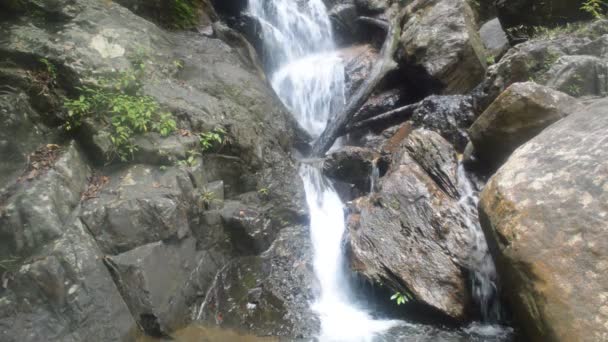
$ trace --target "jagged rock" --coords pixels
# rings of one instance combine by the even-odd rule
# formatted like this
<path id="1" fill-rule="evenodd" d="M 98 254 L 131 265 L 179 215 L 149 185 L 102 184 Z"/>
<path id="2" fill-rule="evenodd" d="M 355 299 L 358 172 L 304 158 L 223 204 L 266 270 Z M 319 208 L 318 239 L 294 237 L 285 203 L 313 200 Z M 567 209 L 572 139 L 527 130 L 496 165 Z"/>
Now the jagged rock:
<path id="1" fill-rule="evenodd" d="M 480 93 L 476 95 L 477 106 L 476 111 L 480 113 L 509 86 L 516 82 L 526 82 L 532 80 L 540 84 L 559 86 L 563 84 L 554 81 L 562 77 L 560 72 L 571 69 L 583 71 L 581 77 L 580 93 L 568 92 L 572 96 L 594 95 L 603 97 L 602 86 L 606 82 L 600 78 L 591 77 L 587 74 L 592 68 L 587 59 L 581 59 L 574 57 L 578 62 L 569 66 L 574 60 L 569 58 L 561 59 L 565 56 L 578 56 L 583 55 L 594 56 L 605 60 L 608 46 L 608 41 L 605 37 L 608 32 L 608 20 L 600 20 L 585 24 L 573 32 L 567 32 L 547 33 L 512 48 L 502 57 L 498 63 L 490 67 L 484 81 L 479 88 Z M 592 83 L 581 84 L 585 81 L 596 82 L 596 79 L 599 85 L 594 87 Z M 596 70 L 600 76 L 603 72 L 601 67 Z M 583 91 L 590 91 L 593 87 L 593 92 L 586 93 Z M 563 63 L 557 64 L 560 59 Z M 576 87 L 570 90 L 577 90 Z M 567 82 L 569 86 L 572 82 Z M 591 64 L 596 65 L 595 61 Z M 560 90 L 564 89 L 554 88 Z"/>
<path id="2" fill-rule="evenodd" d="M 518 147 L 542 131 L 546 127 L 573 112 L 580 103 L 575 99 L 565 94 L 537 84 L 532 82 L 516 83 L 505 90 L 477 119 L 469 130 L 470 137 L 475 149 L 477 157 L 494 169 L 498 168 L 511 153 Z"/>
<path id="3" fill-rule="evenodd" d="M 358 32 L 359 28 L 357 22 L 358 14 L 356 6 L 352 3 L 339 3 L 332 7 L 329 12 L 330 20 L 331 20 L 336 42 L 337 44 L 342 45 L 355 42 L 359 34 Z"/>
<path id="4" fill-rule="evenodd" d="M 462 151 L 468 142 L 468 136 L 466 130 L 475 120 L 475 115 L 473 109 L 472 98 L 469 96 L 462 96 L 458 95 L 452 96 L 438 96 L 432 95 L 417 103 L 410 120 L 418 127 L 423 127 L 438 132 L 447 140 L 453 144 L 458 151 Z"/>
<path id="5" fill-rule="evenodd" d="M 48 170 L 40 170 L 41 174 L 37 175 L 30 180 L 25 179 L 18 183 L 16 187 L 6 190 L 0 209 L 0 235 L 3 236 L 2 248 L 0 248 L 0 258 L 17 256 L 24 257 L 30 255 L 44 246 L 51 243 L 62 235 L 64 226 L 69 220 L 72 212 L 79 202 L 81 194 L 85 189 L 87 178 L 90 172 L 82 155 L 74 143 L 62 148 L 63 152 Z"/>
<path id="6" fill-rule="evenodd" d="M 132 314 L 147 334 L 154 336 L 160 336 L 186 324 L 190 318 L 189 301 L 195 299 L 198 291 L 206 291 L 211 284 L 210 280 L 205 284 L 198 284 L 197 269 L 204 267 L 208 270 L 213 264 L 209 260 L 196 250 L 196 240 L 191 238 L 179 241 L 157 242 L 142 246 L 116 256 L 107 257 L 105 261 L 115 282 Z M 217 263 L 214 270 L 219 270 Z"/>
<path id="7" fill-rule="evenodd" d="M 608 210 L 608 177 L 608 152 L 606 148 L 608 125 L 608 101 L 604 99 L 584 110 L 578 110 L 548 128 L 518 149 L 492 178 L 481 194 L 480 217 L 503 283 L 504 297 L 513 310 L 513 317 L 522 329 L 526 338 L 531 341 L 601 341 L 608 338 L 608 321 L 606 287 L 608 280 L 606 270 L 608 229 L 605 217 Z"/>
<path id="8" fill-rule="evenodd" d="M 237 250 L 244 255 L 255 255 L 261 253 L 269 247 L 278 231 L 277 222 L 273 222 L 268 217 L 264 217 L 264 213 L 259 209 L 255 207 L 245 205 L 237 201 L 229 201 L 225 203 L 224 207 L 221 211 L 221 215 L 226 231 L 230 236 Z"/>
<path id="9" fill-rule="evenodd" d="M 60 228 L 62 236 L 47 245 L 31 258 L 15 260 L 3 258 L 3 265 L 13 264 L 14 268 L 3 269 L 4 288 L 0 291 L 0 340 L 9 342 L 65 341 L 69 342 L 92 341 L 104 341 L 117 342 L 133 340 L 133 334 L 136 330 L 136 324 L 102 261 L 102 256 L 97 247 L 94 240 L 79 221 L 73 220 Z"/>
<path id="10" fill-rule="evenodd" d="M 345 93 L 347 101 L 354 94 L 364 81 L 368 78 L 373 67 L 379 58 L 378 53 L 371 45 L 356 45 L 340 50 L 339 52 L 341 57 L 344 61 L 345 67 Z"/>
<path id="11" fill-rule="evenodd" d="M 361 107 L 354 117 L 354 121 L 361 121 L 386 112 L 403 105 L 409 100 L 409 96 L 406 94 L 407 90 L 400 88 L 395 89 L 391 89 L 380 92 L 371 96 Z"/>
<path id="12" fill-rule="evenodd" d="M 523 26 L 526 27 L 563 25 L 569 22 L 593 18 L 590 14 L 580 9 L 585 1 L 582 0 L 497 0 L 496 5 L 498 17 L 506 30 Z"/>
<path id="13" fill-rule="evenodd" d="M 355 0 L 355 4 L 361 9 L 364 11 L 375 13 L 380 13 L 386 11 L 389 6 L 389 4 L 390 0 Z"/>
<path id="14" fill-rule="evenodd" d="M 349 251 L 351 266 L 354 270 L 372 281 L 382 283 L 396 291 L 411 293 L 416 301 L 434 309 L 453 319 L 462 320 L 468 316 L 472 300 L 468 294 L 466 269 L 471 248 L 467 214 L 456 199 L 442 189 L 433 178 L 442 180 L 443 186 L 452 187 L 445 184 L 455 181 L 453 172 L 457 163 L 455 152 L 448 143 L 435 133 L 420 130 L 404 140 L 393 156 L 393 164 L 385 176 L 381 178 L 377 193 L 354 201 L 354 212 L 348 217 L 349 237 Z M 424 155 L 429 152 L 435 155 L 445 156 L 442 165 L 431 165 Z M 421 164 L 435 175 L 428 174 Z M 412 157 L 419 158 L 421 165 Z M 408 150 L 415 151 L 411 156 Z"/>
<path id="15" fill-rule="evenodd" d="M 481 39 L 486 49 L 488 58 L 490 56 L 497 60 L 508 50 L 510 46 L 506 34 L 501 25 L 499 20 L 496 18 L 487 22 L 480 27 L 479 34 Z"/>
<path id="16" fill-rule="evenodd" d="M 188 221 L 190 212 L 196 209 L 196 202 L 193 197 L 194 186 L 188 173 L 182 169 L 172 167 L 163 171 L 151 166 L 135 165 L 107 175 L 109 182 L 92 198 L 84 202 L 81 217 L 84 223 L 96 239 L 102 251 L 107 254 L 118 254 L 148 243 L 164 240 L 174 237 L 182 238 L 190 234 Z"/>
<path id="17" fill-rule="evenodd" d="M 474 88 L 483 78 L 486 66 L 484 48 L 479 36 L 472 11 L 466 0 L 442 0 L 432 2 L 421 8 L 407 20 L 403 27 L 398 54 L 398 59 L 405 76 L 411 79 L 419 87 L 426 87 L 430 93 L 439 92 L 446 94 L 463 94 Z"/>
<path id="18" fill-rule="evenodd" d="M 323 171 L 324 175 L 338 181 L 349 183 L 353 184 L 356 189 L 361 193 L 366 193 L 370 191 L 370 180 L 372 176 L 372 171 L 375 165 L 381 164 L 379 160 L 381 156 L 379 153 L 367 148 L 351 146 L 346 146 L 330 152 L 323 163 Z"/>
<path id="19" fill-rule="evenodd" d="M 227 328 L 245 329 L 261 336 L 280 336 L 304 338 L 311 338 L 318 330 L 318 318 L 311 312 L 310 303 L 313 299 L 314 274 L 312 267 L 312 250 L 306 227 L 300 226 L 282 230 L 270 249 L 259 256 L 243 257 L 235 260 L 219 273 L 203 304 L 197 309 L 198 319 Z"/>

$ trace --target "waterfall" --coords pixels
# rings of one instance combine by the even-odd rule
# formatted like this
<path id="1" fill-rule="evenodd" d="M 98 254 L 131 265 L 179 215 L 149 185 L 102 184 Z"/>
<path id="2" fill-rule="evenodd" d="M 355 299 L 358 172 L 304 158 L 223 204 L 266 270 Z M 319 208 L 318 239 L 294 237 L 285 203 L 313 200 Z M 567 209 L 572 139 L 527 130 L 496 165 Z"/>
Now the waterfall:
<path id="1" fill-rule="evenodd" d="M 473 241 L 473 247 L 470 258 L 473 268 L 471 276 L 471 286 L 473 299 L 476 301 L 480 309 L 482 317 L 485 322 L 489 322 L 496 323 L 500 318 L 500 307 L 497 298 L 497 292 L 496 281 L 497 275 L 494 263 L 490 255 L 485 237 L 481 228 L 476 218 L 478 217 L 477 206 L 479 200 L 467 175 L 463 165 L 459 163 L 457 171 L 458 183 L 461 195 L 459 203 L 466 213 L 465 222 Z"/>
<path id="2" fill-rule="evenodd" d="M 249 12 L 261 22 L 263 38 L 270 62 L 269 71 L 272 86 L 280 98 L 297 120 L 314 138 L 322 133 L 331 114 L 338 112 L 345 105 L 344 64 L 335 51 L 329 16 L 322 0 L 249 0 Z M 311 307 L 319 316 L 321 324 L 320 341 L 371 341 L 374 335 L 398 324 L 394 321 L 375 320 L 365 311 L 353 304 L 353 297 L 347 278 L 342 242 L 345 229 L 344 206 L 335 190 L 323 176 L 318 165 L 303 164 L 300 171 L 304 185 L 311 218 L 310 232 L 314 253 L 313 261 L 315 273 L 320 285 L 320 293 Z"/>

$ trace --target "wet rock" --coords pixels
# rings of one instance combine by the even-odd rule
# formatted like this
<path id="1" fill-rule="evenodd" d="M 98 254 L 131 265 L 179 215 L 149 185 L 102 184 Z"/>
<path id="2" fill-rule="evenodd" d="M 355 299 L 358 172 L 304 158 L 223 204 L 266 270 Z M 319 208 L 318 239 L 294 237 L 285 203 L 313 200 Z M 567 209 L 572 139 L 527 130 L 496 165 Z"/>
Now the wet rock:
<path id="1" fill-rule="evenodd" d="M 479 31 L 480 37 L 485 47 L 487 52 L 487 56 L 490 56 L 496 60 L 498 60 L 510 47 L 506 34 L 503 29 L 501 25 L 499 20 L 496 18 L 489 21 L 482 25 Z"/>
<path id="2" fill-rule="evenodd" d="M 342 45 L 352 43 L 358 38 L 358 24 L 357 22 L 358 14 L 356 6 L 352 3 L 339 3 L 332 7 L 329 13 L 330 18 L 334 32 L 337 45 Z"/>
<path id="3" fill-rule="evenodd" d="M 468 142 L 468 136 L 466 130 L 475 120 L 472 98 L 469 96 L 438 96 L 432 95 L 417 103 L 410 120 L 418 127 L 423 127 L 438 132 L 447 140 L 454 145 L 458 151 L 462 151 Z"/>
<path id="4" fill-rule="evenodd" d="M 163 0 L 148 1 L 142 0 L 118 0 L 117 2 L 141 16 L 171 29 L 190 29 L 199 26 L 208 26 L 214 21 L 218 19 L 217 13 L 215 11 L 209 0 L 186 1 L 178 2 Z"/>
<path id="5" fill-rule="evenodd" d="M 477 155 L 480 159 L 494 169 L 501 165 L 508 156 L 518 147 L 542 131 L 543 129 L 574 111 L 579 104 L 577 100 L 565 94 L 537 84 L 532 82 L 516 83 L 508 88 L 491 104 L 469 129 L 469 133 Z"/>
<path id="6" fill-rule="evenodd" d="M 409 96 L 406 94 L 408 90 L 401 88 L 391 89 L 379 92 L 371 96 L 361 107 L 355 115 L 354 120 L 357 121 L 364 120 L 383 113 L 403 105 L 409 100 Z"/>
<path id="7" fill-rule="evenodd" d="M 237 201 L 229 201 L 225 203 L 224 207 L 221 211 L 221 217 L 227 232 L 230 236 L 237 250 L 244 255 L 259 254 L 268 248 L 276 235 L 278 228 L 268 217 L 264 217 L 263 211 L 255 207 L 246 205 Z"/>
<path id="8" fill-rule="evenodd" d="M 435 133 L 416 130 L 411 137 L 405 139 L 401 148 L 393 156 L 393 163 L 387 174 L 381 178 L 377 194 L 361 198 L 354 202 L 354 212 L 348 217 L 350 256 L 351 266 L 355 271 L 374 282 L 380 282 L 395 291 L 411 293 L 416 301 L 456 320 L 464 320 L 468 315 L 472 302 L 468 293 L 466 268 L 471 248 L 470 234 L 467 225 L 469 219 L 457 200 L 444 191 L 426 171 L 423 166 L 434 173 L 434 178 L 440 180 L 445 185 L 453 180 L 453 171 L 457 163 L 455 152 L 448 143 Z M 430 165 L 425 153 L 444 156 L 447 160 L 441 165 Z M 420 165 L 413 157 L 420 159 Z"/>
<path id="9" fill-rule="evenodd" d="M 347 100 L 354 94 L 362 83 L 368 78 L 371 71 L 378 58 L 378 52 L 370 45 L 357 45 L 340 50 L 340 57 L 344 60 L 345 68 L 345 93 Z"/>
<path id="10" fill-rule="evenodd" d="M 192 237 L 181 241 L 157 242 L 142 246 L 116 256 L 107 257 L 105 261 L 122 295 L 132 314 L 147 334 L 154 336 L 161 336 L 185 324 L 189 319 L 190 313 L 187 300 L 191 300 L 195 297 L 197 289 L 193 283 L 197 280 L 191 276 L 202 262 L 209 261 L 202 258 L 196 250 L 196 241 Z"/>
<path id="11" fill-rule="evenodd" d="M 142 165 L 134 165 L 122 170 L 108 173 L 109 181 L 95 197 L 84 202 L 81 217 L 86 226 L 96 239 L 102 251 L 107 254 L 114 254 L 121 253 L 142 245 L 175 237 L 182 238 L 190 234 L 188 222 L 188 213 L 195 210 L 196 202 L 192 197 L 194 185 L 187 172 L 182 169 L 174 167 L 161 170 L 155 167 Z"/>
<path id="12" fill-rule="evenodd" d="M 608 230 L 604 216 L 608 213 L 607 168 L 606 133 L 608 129 L 608 103 L 605 99 L 583 110 L 578 110 L 548 128 L 518 149 L 492 178 L 481 194 L 480 217 L 502 280 L 505 300 L 511 305 L 516 322 L 521 326 L 526 338 L 532 341 L 600 341 L 608 338 L 606 306 L 608 300 L 604 294 L 608 280 L 605 270 L 608 248 L 606 236 Z"/>
<path id="13" fill-rule="evenodd" d="M 361 193 L 366 193 L 370 191 L 370 180 L 372 176 L 372 171 L 375 165 L 379 165 L 380 154 L 370 149 L 366 148 L 351 146 L 346 146 L 337 150 L 330 152 L 323 164 L 323 171 L 324 175 L 338 181 L 353 184 L 356 189 Z"/>
<path id="14" fill-rule="evenodd" d="M 413 83 L 428 89 L 429 93 L 440 92 L 444 94 L 460 94 L 465 93 L 474 88 L 483 78 L 486 66 L 484 48 L 479 36 L 473 13 L 466 0 L 443 0 L 431 3 L 421 8 L 407 20 L 403 27 L 398 54 L 398 59 L 405 76 L 409 78 L 414 78 Z"/>
<path id="15" fill-rule="evenodd" d="M 198 318 L 204 321 L 228 328 L 245 329 L 261 336 L 280 336 L 305 338 L 313 336 L 318 330 L 318 318 L 310 311 L 310 303 L 313 299 L 314 275 L 311 262 L 312 252 L 306 227 L 284 228 L 269 250 L 258 256 L 242 257 L 229 264 L 219 273 L 202 306 L 197 308 Z"/>
<path id="16" fill-rule="evenodd" d="M 387 10 L 389 6 L 389 0 L 355 0 L 355 4 L 356 4 L 358 8 L 362 9 L 364 11 L 375 13 L 379 13 L 383 12 Z"/>
<path id="17" fill-rule="evenodd" d="M 63 229 L 74 209 L 80 201 L 81 192 L 85 190 L 86 182 L 90 171 L 79 149 L 73 143 L 65 147 L 61 155 L 50 169 L 30 180 L 25 179 L 13 188 L 2 194 L 4 198 L 0 212 L 0 235 L 3 241 L 0 250 L 0 257 L 28 256 L 61 236 Z"/>
<path id="18" fill-rule="evenodd" d="M 550 0 L 546 1 L 534 0 L 496 0 L 497 15 L 503 26 L 507 29 L 523 26 L 527 27 L 538 26 L 546 26 L 563 25 L 569 22 L 586 19 L 591 19 L 591 14 L 581 10 L 584 1 L 580 0 L 571 1 L 569 0 Z"/>
<path id="19" fill-rule="evenodd" d="M 102 261 L 102 256 L 97 247 L 94 240 L 78 220 L 74 220 L 60 228 L 62 236 L 46 246 L 31 258 L 17 261 L 14 270 L 3 269 L 4 288 L 0 291 L 0 340 L 8 342 L 33 342 L 47 340 L 72 342 L 85 341 L 113 341 L 118 342 L 133 339 L 132 333 L 138 328 Z M 3 265 L 10 265 L 11 259 L 1 258 Z"/>

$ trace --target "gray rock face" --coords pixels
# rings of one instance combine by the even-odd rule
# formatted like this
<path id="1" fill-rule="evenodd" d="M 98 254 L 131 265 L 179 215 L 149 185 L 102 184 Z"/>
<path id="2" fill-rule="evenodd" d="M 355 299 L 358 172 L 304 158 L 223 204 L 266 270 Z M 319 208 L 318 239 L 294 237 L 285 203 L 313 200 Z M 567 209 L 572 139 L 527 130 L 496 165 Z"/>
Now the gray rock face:
<path id="1" fill-rule="evenodd" d="M 494 101 L 474 123 L 469 130 L 470 137 L 475 149 L 475 155 L 495 169 L 518 147 L 539 133 L 545 128 L 574 111 L 579 104 L 577 100 L 565 94 L 531 82 L 515 83 L 508 88 Z"/>
<path id="2" fill-rule="evenodd" d="M 558 59 L 548 72 L 548 78 L 546 82 L 547 86 L 576 97 L 588 95 L 604 96 L 608 95 L 608 59 L 585 55 L 575 55 L 573 56 L 564 56 Z"/>
<path id="3" fill-rule="evenodd" d="M 467 289 L 466 273 L 468 254 L 471 250 L 469 233 L 466 227 L 467 216 L 454 197 L 457 159 L 454 149 L 435 132 L 417 130 L 405 139 L 400 148 L 394 155 L 393 164 L 386 175 L 380 179 L 378 193 L 355 200 L 353 211 L 348 220 L 351 267 L 368 279 L 381 282 L 396 291 L 411 293 L 417 301 L 433 308 L 454 319 L 461 320 L 467 317 L 471 302 Z M 429 155 L 442 156 L 431 162 Z"/>
<path id="4" fill-rule="evenodd" d="M 500 58 L 508 49 L 510 46 L 506 34 L 502 28 L 499 20 L 496 18 L 489 21 L 482 25 L 479 31 L 480 37 L 486 49 L 488 56 L 491 56 L 496 59 Z"/>
<path id="5" fill-rule="evenodd" d="M 74 220 L 61 227 L 62 236 L 51 242 L 30 259 L 16 261 L 16 268 L 9 274 L 4 273 L 3 278 L 7 277 L 6 285 L 0 293 L 0 340 L 10 342 L 63 341 L 69 342 L 90 341 L 110 341 L 119 342 L 133 339 L 132 334 L 137 330 L 137 326 L 102 261 L 102 256 L 97 247 L 94 240 L 78 220 Z M 3 258 L 3 264 L 10 263 L 10 259 Z"/>
<path id="6" fill-rule="evenodd" d="M 425 84 L 427 88 L 447 94 L 463 94 L 474 88 L 483 78 L 485 71 L 485 51 L 479 36 L 472 11 L 466 0 L 444 0 L 433 2 L 420 9 L 404 24 L 398 54 L 398 59 L 407 78 L 422 73 L 426 74 L 427 78 L 418 80 L 417 84 Z"/>
<path id="7" fill-rule="evenodd" d="M 344 61 L 345 67 L 345 93 L 347 100 L 354 94 L 362 83 L 368 78 L 371 71 L 378 58 L 378 52 L 370 45 L 358 45 L 340 50 L 340 55 Z"/>
<path id="8" fill-rule="evenodd" d="M 209 261 L 197 252 L 195 239 L 190 238 L 180 241 L 158 242 L 142 246 L 116 256 L 107 257 L 105 261 L 122 295 L 132 314 L 148 335 L 159 336 L 166 334 L 187 323 L 189 316 L 189 305 L 188 300 L 193 300 L 197 291 L 195 272 L 203 263 Z"/>
<path id="9" fill-rule="evenodd" d="M 69 221 L 73 211 L 79 202 L 81 193 L 85 190 L 86 181 L 90 171 L 81 153 L 74 143 L 64 148 L 62 154 L 48 171 L 38 177 L 18 185 L 14 192 L 9 191 L 0 211 L 0 233 L 3 237 L 0 250 L 0 258 L 17 256 L 26 257 L 63 235 L 63 227 Z"/>
<path id="10" fill-rule="evenodd" d="M 488 238 L 504 286 L 505 298 L 512 306 L 515 318 L 530 341 L 602 341 L 608 338 L 608 321 L 606 289 L 607 280 L 606 265 L 608 246 L 608 228 L 605 217 L 608 210 L 608 172 L 608 152 L 606 148 L 608 127 L 608 101 L 604 99 L 589 107 L 575 112 L 551 126 L 518 149 L 492 178 L 481 194 L 480 210 L 482 224 Z"/>
<path id="11" fill-rule="evenodd" d="M 178 168 L 171 168 L 161 171 L 153 167 L 142 165 L 135 165 L 123 170 L 109 174 L 109 182 L 95 198 L 89 200 L 84 203 L 81 218 L 89 230 L 95 237 L 102 251 L 107 254 L 114 254 L 121 253 L 145 244 L 163 240 L 173 237 L 181 238 L 189 234 L 188 213 L 194 210 L 193 205 L 196 206 L 193 191 L 194 185 L 185 171 Z"/>
<path id="12" fill-rule="evenodd" d="M 310 309 L 310 303 L 313 299 L 314 274 L 312 267 L 312 252 L 306 227 L 284 228 L 271 247 L 260 256 L 252 256 L 236 259 L 222 270 L 218 275 L 204 302 L 197 310 L 198 318 L 204 321 L 214 323 L 220 326 L 229 328 L 240 327 L 262 336 L 283 336 L 303 338 L 311 338 L 318 329 L 318 320 Z"/>
<path id="13" fill-rule="evenodd" d="M 323 174 L 335 180 L 353 184 L 356 189 L 361 193 L 366 193 L 370 191 L 370 180 L 374 166 L 379 164 L 380 154 L 370 149 L 366 148 L 350 146 L 346 146 L 337 150 L 330 152 L 323 164 Z"/>

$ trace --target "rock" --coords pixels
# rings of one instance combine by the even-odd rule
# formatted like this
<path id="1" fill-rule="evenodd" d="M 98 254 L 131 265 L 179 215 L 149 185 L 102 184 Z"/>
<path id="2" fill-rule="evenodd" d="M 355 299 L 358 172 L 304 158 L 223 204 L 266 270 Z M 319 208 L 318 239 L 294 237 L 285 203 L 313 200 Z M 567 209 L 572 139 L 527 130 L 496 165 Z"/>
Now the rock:
<path id="1" fill-rule="evenodd" d="M 514 83 L 497 98 L 472 125 L 469 130 L 470 137 L 478 157 L 492 168 L 496 169 L 518 147 L 542 131 L 546 127 L 571 113 L 580 104 L 575 99 L 565 94 L 537 84 L 532 82 Z"/>
<path id="2" fill-rule="evenodd" d="M 466 271 L 471 249 L 471 239 L 467 224 L 469 218 L 457 200 L 444 191 L 410 154 L 407 149 L 414 151 L 413 155 L 443 183 L 451 182 L 457 162 L 455 152 L 448 143 L 435 133 L 424 131 L 417 131 L 403 141 L 406 146 L 394 153 L 392 167 L 380 180 L 378 193 L 354 201 L 354 212 L 348 217 L 349 241 L 349 253 L 352 269 L 371 281 L 382 283 L 394 291 L 411 293 L 415 301 L 433 309 L 452 319 L 463 320 L 468 317 L 472 303 L 467 287 L 468 283 Z M 441 165 L 429 165 L 426 153 L 441 155 L 446 158 Z"/>
<path id="3" fill-rule="evenodd" d="M 343 45 L 353 43 L 359 35 L 358 31 L 359 29 L 357 21 L 358 15 L 356 6 L 352 3 L 340 3 L 332 7 L 329 14 L 334 34 L 334 38 L 338 45 Z"/>
<path id="4" fill-rule="evenodd" d="M 513 316 L 527 339 L 533 341 L 601 341 L 608 339 L 608 315 L 605 310 L 608 300 L 605 294 L 608 275 L 605 271 L 608 247 L 606 236 L 608 229 L 605 218 L 608 209 L 607 172 L 608 151 L 605 147 L 608 128 L 608 101 L 604 99 L 583 110 L 576 110 L 570 115 L 554 124 L 516 150 L 489 182 L 481 194 L 480 217 L 503 283 L 504 297 L 513 310 Z"/>
<path id="5" fill-rule="evenodd" d="M 310 310 L 310 303 L 313 299 L 314 274 L 312 267 L 312 252 L 307 228 L 301 226 L 283 229 L 269 250 L 258 256 L 243 257 L 235 260 L 219 273 L 203 304 L 197 308 L 198 319 L 227 328 L 244 329 L 260 336 L 279 336 L 295 338 L 311 338 L 318 330 L 318 318 Z"/>
<path id="6" fill-rule="evenodd" d="M 102 256 L 97 247 L 94 240 L 78 220 L 72 220 L 61 228 L 62 236 L 47 245 L 31 258 L 17 261 L 14 269 L 5 274 L 6 269 L 2 270 L 5 283 L 0 294 L 0 340 L 9 342 L 64 341 L 68 342 L 91 341 L 112 341 L 117 342 L 133 340 L 137 326 L 102 261 Z M 14 260 L 3 258 L 2 265 L 10 265 Z"/>
<path id="7" fill-rule="evenodd" d="M 361 107 L 357 113 L 355 114 L 354 121 L 364 120 L 383 113 L 406 104 L 409 100 L 409 96 L 406 94 L 408 90 L 401 88 L 396 88 L 382 91 L 372 95 Z"/>
<path id="8" fill-rule="evenodd" d="M 19 92 L 8 92 L 0 94 L 0 154 L 4 157 L 0 161 L 0 191 L 17 179 L 26 167 L 28 155 L 45 142 L 45 133 L 49 130 L 45 126 L 40 124 L 38 115 L 31 106 L 29 102 L 29 98 L 26 94 Z"/>
<path id="9" fill-rule="evenodd" d="M 378 58 L 378 52 L 370 45 L 356 45 L 340 50 L 339 53 L 341 58 L 343 59 L 345 67 L 345 93 L 347 101 L 357 90 L 362 83 L 369 77 L 370 73 Z"/>
<path id="10" fill-rule="evenodd" d="M 482 25 L 479 31 L 479 34 L 484 46 L 486 47 L 487 56 L 491 56 L 494 60 L 498 60 L 510 47 L 506 34 L 502 28 L 501 24 L 497 18 L 496 18 L 489 21 Z"/>
<path id="11" fill-rule="evenodd" d="M 418 127 L 423 127 L 438 132 L 455 147 L 458 151 L 462 151 L 468 142 L 468 136 L 466 130 L 475 120 L 475 116 L 473 108 L 473 102 L 471 96 L 438 96 L 432 95 L 417 103 L 410 120 Z"/>
<path id="12" fill-rule="evenodd" d="M 69 220 L 72 212 L 80 201 L 80 197 L 85 188 L 90 171 L 79 149 L 73 143 L 65 147 L 56 161 L 52 164 L 48 170 L 40 170 L 40 174 L 30 179 L 25 179 L 15 187 L 2 194 L 4 198 L 0 210 L 0 233 L 3 237 L 2 249 L 0 247 L 0 257 L 24 257 L 28 256 L 61 236 L 65 225 Z"/>
<path id="13" fill-rule="evenodd" d="M 221 211 L 221 215 L 226 231 L 230 236 L 235 247 L 242 255 L 256 255 L 262 252 L 268 248 L 276 235 L 279 227 L 267 217 L 264 217 L 264 213 L 259 209 L 255 207 L 245 205 L 237 201 L 229 201 L 225 203 L 224 207 Z"/>
<path id="14" fill-rule="evenodd" d="M 196 210 L 196 202 L 193 197 L 194 185 L 191 180 L 188 173 L 181 169 L 173 167 L 162 170 L 149 166 L 141 165 L 134 165 L 116 172 L 108 173 L 109 182 L 92 198 L 84 202 L 81 218 L 105 254 L 118 254 L 149 243 L 165 240 L 174 237 L 182 238 L 190 234 L 189 223 L 189 212 Z"/>
<path id="15" fill-rule="evenodd" d="M 118 0 L 117 2 L 141 16 L 171 29 L 191 29 L 200 26 L 208 26 L 214 21 L 218 20 L 218 16 L 209 0 L 186 0 L 179 2 L 164 0 L 147 1 L 143 0 Z"/>
<path id="16" fill-rule="evenodd" d="M 209 260 L 200 256 L 196 249 L 196 239 L 189 238 L 181 241 L 157 242 L 142 246 L 116 256 L 107 257 L 105 261 L 130 311 L 147 334 L 153 336 L 162 336 L 188 323 L 190 314 L 188 300 L 192 300 L 196 295 L 197 287 L 193 284 L 197 279 L 192 277 L 196 269 Z"/>
<path id="17" fill-rule="evenodd" d="M 370 180 L 372 176 L 372 172 L 374 167 L 379 165 L 380 154 L 370 149 L 361 147 L 349 146 L 345 146 L 329 153 L 323 164 L 323 174 L 328 177 L 334 180 L 353 184 L 360 194 L 368 193 L 371 187 Z"/>
<path id="18" fill-rule="evenodd" d="M 398 60 L 405 77 L 412 79 L 412 83 L 429 90 L 429 93 L 438 92 L 445 94 L 461 94 L 466 93 L 475 87 L 483 78 L 486 66 L 484 48 L 479 36 L 472 11 L 466 0 L 444 0 L 433 2 L 421 8 L 404 23 L 398 53 Z"/>
<path id="19" fill-rule="evenodd" d="M 366 12 L 379 13 L 384 12 L 388 9 L 390 0 L 355 0 L 355 5 L 356 3 L 357 7 Z"/>
<path id="20" fill-rule="evenodd" d="M 548 26 L 563 25 L 569 22 L 592 18 L 590 14 L 581 10 L 584 0 L 550 0 L 546 1 L 534 0 L 497 0 L 496 5 L 498 17 L 504 28 L 507 29 L 523 26 L 527 27 L 540 26 Z"/>
<path id="21" fill-rule="evenodd" d="M 583 56 L 574 55 L 576 56 L 564 56 L 558 59 L 547 73 L 548 77 L 546 84 L 547 86 L 577 97 L 589 95 L 598 96 L 604 96 L 608 95 L 608 59 L 604 59 L 593 56 L 581 55 Z"/>
<path id="22" fill-rule="evenodd" d="M 542 34 L 531 40 L 513 47 L 494 65 L 489 68 L 485 80 L 480 86 L 476 95 L 476 112 L 481 113 L 503 91 L 514 82 L 526 82 L 532 80 L 540 84 L 551 86 L 559 86 L 564 83 L 554 81 L 558 79 L 564 80 L 560 73 L 570 69 L 580 70 L 583 81 L 596 82 L 596 78 L 588 76 L 592 65 L 597 65 L 597 72 L 600 76 L 603 71 L 602 66 L 590 61 L 587 57 L 580 59 L 581 55 L 593 56 L 604 59 L 608 57 L 605 52 L 608 47 L 608 41 L 604 36 L 608 31 L 608 20 L 600 20 L 585 24 L 572 32 L 557 31 L 553 33 Z M 580 86 L 580 94 L 568 93 L 574 96 L 594 95 L 601 96 L 601 85 L 606 82 L 598 78 L 598 86 L 589 94 L 583 91 L 591 91 L 590 82 Z M 566 56 L 579 56 L 566 59 L 561 58 Z M 573 73 L 567 72 L 566 75 L 574 77 Z M 573 90 L 577 90 L 575 82 Z M 559 67 L 556 63 L 562 61 Z M 569 80 L 568 85 L 574 84 Z"/>

